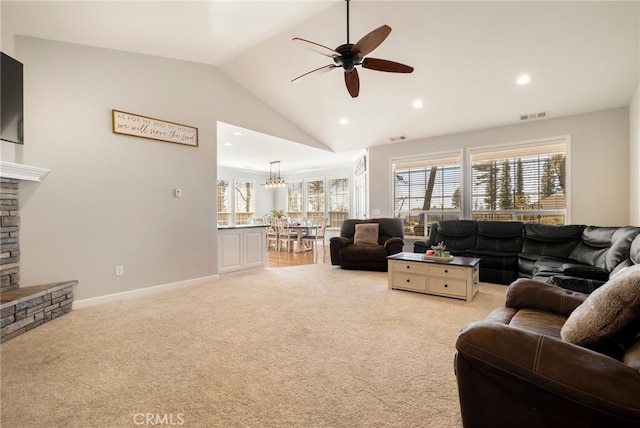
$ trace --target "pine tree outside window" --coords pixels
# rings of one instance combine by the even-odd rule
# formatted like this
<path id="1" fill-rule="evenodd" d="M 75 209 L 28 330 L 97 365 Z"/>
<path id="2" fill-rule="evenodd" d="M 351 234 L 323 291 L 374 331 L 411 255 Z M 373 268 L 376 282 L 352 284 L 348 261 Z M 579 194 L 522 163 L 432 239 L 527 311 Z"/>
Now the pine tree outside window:
<path id="1" fill-rule="evenodd" d="M 564 224 L 566 220 L 566 199 L 567 195 L 566 180 L 567 137 L 516 145 L 470 150 L 471 174 L 471 218 L 479 220 L 516 220 L 520 221 L 553 224 Z"/>

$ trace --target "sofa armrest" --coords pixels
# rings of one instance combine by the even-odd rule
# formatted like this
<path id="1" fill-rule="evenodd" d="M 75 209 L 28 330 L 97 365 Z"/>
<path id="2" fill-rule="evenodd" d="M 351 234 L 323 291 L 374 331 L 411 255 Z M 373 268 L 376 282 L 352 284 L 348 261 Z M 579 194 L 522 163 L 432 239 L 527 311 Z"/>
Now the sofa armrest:
<path id="1" fill-rule="evenodd" d="M 505 306 L 516 309 L 536 309 L 562 315 L 569 316 L 589 295 L 569 290 L 547 283 L 530 279 L 521 278 L 513 282 L 507 289 Z"/>
<path id="2" fill-rule="evenodd" d="M 340 255 L 340 250 L 345 247 L 349 245 L 353 244 L 353 240 L 340 236 L 330 238 L 330 252 L 331 264 L 335 266 L 341 265 Z"/>
<path id="3" fill-rule="evenodd" d="M 563 400 L 590 410 L 614 415 L 627 420 L 640 421 L 640 373 L 617 360 L 591 350 L 574 345 L 553 337 L 540 334 L 490 321 L 482 321 L 464 325 L 456 342 L 456 348 L 460 354 L 481 372 L 489 371 L 501 378 L 510 378 L 523 388 L 541 390 Z M 528 402 L 521 405 L 535 407 L 536 403 Z"/>
<path id="4" fill-rule="evenodd" d="M 394 237 L 390 238 L 384 242 L 384 246 L 387 251 L 390 255 L 395 254 L 402 252 L 404 245 L 404 241 L 402 238 L 398 237 Z"/>
<path id="5" fill-rule="evenodd" d="M 333 245 L 338 247 L 341 248 L 353 243 L 353 240 L 344 237 L 338 236 L 339 237 L 334 237 L 330 238 L 330 245 Z"/>

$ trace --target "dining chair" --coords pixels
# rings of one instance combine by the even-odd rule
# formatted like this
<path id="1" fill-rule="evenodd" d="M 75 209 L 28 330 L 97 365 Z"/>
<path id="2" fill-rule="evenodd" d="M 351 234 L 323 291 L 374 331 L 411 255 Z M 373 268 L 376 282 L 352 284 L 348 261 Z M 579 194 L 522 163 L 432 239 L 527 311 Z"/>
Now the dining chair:
<path id="1" fill-rule="evenodd" d="M 287 251 L 293 250 L 293 243 L 297 241 L 297 233 L 293 232 L 289 227 L 289 223 L 287 219 L 282 220 L 278 221 L 277 225 L 278 237 L 278 251 L 282 251 L 282 244 L 285 243 L 287 247 Z"/>
<path id="2" fill-rule="evenodd" d="M 308 234 L 302 238 L 304 243 L 308 245 L 310 244 L 313 250 L 316 251 L 316 247 L 318 242 L 322 242 L 323 253 L 326 251 L 324 243 L 326 226 L 327 226 L 328 220 L 327 218 L 317 217 L 313 217 L 313 232 Z"/>
<path id="3" fill-rule="evenodd" d="M 267 250 L 269 250 L 273 243 L 273 248 L 276 252 L 278 250 L 278 246 L 279 244 L 277 227 L 274 222 L 270 221 L 268 223 L 266 235 L 267 239 Z"/>

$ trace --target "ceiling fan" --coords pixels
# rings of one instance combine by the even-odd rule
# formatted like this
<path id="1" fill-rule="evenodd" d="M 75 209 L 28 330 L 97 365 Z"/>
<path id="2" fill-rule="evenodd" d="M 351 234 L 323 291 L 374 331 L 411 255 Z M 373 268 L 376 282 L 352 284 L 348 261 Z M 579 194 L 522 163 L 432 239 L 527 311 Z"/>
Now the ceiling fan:
<path id="1" fill-rule="evenodd" d="M 365 57 L 375 49 L 385 40 L 392 30 L 388 25 L 383 25 L 368 33 L 355 44 L 349 43 L 349 0 L 345 0 L 347 11 L 347 43 L 339 46 L 335 50 L 320 44 L 299 38 L 293 38 L 292 41 L 301 44 L 305 47 L 333 59 L 334 63 L 315 69 L 293 79 L 292 83 L 313 73 L 323 73 L 339 67 L 343 68 L 346 87 L 352 98 L 358 97 L 359 91 L 359 78 L 356 66 L 378 71 L 398 73 L 412 73 L 413 67 L 389 60 Z"/>

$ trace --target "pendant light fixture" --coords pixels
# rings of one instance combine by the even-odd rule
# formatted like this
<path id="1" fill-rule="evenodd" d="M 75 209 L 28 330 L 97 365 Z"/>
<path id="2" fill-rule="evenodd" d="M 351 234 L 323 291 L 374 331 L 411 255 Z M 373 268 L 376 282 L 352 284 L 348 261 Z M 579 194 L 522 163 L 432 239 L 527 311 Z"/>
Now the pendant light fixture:
<path id="1" fill-rule="evenodd" d="M 280 161 L 270 161 L 270 172 L 269 177 L 266 181 L 262 186 L 269 188 L 276 188 L 285 187 L 287 184 L 284 179 L 280 175 Z M 277 164 L 278 169 L 277 176 L 274 175 L 273 170 L 274 164 Z"/>

